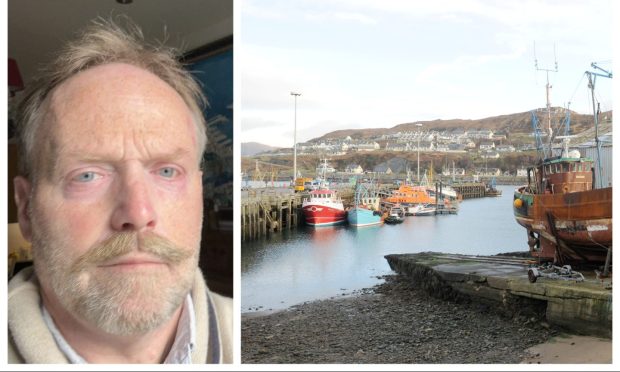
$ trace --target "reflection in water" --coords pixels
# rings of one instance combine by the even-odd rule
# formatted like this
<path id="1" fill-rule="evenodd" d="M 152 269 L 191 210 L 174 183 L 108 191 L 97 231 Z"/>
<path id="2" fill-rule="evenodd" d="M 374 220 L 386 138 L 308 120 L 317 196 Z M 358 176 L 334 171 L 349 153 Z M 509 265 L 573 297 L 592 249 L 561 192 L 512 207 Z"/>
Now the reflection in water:
<path id="1" fill-rule="evenodd" d="M 326 246 L 332 243 L 338 232 L 340 230 L 344 228 L 344 225 L 340 226 L 332 226 L 312 227 L 310 228 L 309 235 L 312 244 L 316 246 Z"/>
<path id="2" fill-rule="evenodd" d="M 341 230 L 343 226 L 323 226 L 311 228 L 310 232 L 309 243 L 313 248 L 311 251 L 313 258 L 317 263 L 321 276 L 325 275 L 329 268 L 331 261 L 334 244 L 334 240 L 338 232 L 337 228 Z"/>
<path id="3" fill-rule="evenodd" d="M 243 312 L 259 309 L 280 309 L 306 301 L 349 293 L 354 290 L 373 286 L 381 281 L 376 277 L 392 272 L 383 256 L 394 253 L 414 253 L 428 251 L 453 253 L 488 255 L 506 252 L 527 250 L 525 231 L 515 222 L 512 212 L 512 186 L 500 186 L 502 197 L 467 200 L 463 201 L 458 215 L 451 215 L 420 217 L 409 217 L 401 224 L 355 228 L 347 226 L 327 226 L 319 228 L 304 226 L 252 242 L 243 242 L 241 262 L 241 308 Z"/>

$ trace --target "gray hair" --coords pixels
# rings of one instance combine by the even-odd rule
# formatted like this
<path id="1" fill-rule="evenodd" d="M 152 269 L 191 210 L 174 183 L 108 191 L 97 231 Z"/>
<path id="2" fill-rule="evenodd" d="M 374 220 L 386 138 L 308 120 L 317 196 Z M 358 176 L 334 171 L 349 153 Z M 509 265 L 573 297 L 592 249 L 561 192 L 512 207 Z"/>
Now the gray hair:
<path id="1" fill-rule="evenodd" d="M 154 74 L 173 88 L 182 98 L 192 114 L 196 128 L 200 160 L 205 149 L 207 140 L 205 120 L 201 109 L 208 104 L 199 85 L 177 59 L 176 50 L 162 45 L 151 45 L 146 42 L 141 29 L 126 16 L 117 16 L 113 19 L 96 18 L 74 41 L 67 43 L 57 56 L 54 61 L 40 71 L 40 74 L 19 106 L 16 119 L 16 131 L 19 150 L 19 173 L 26 177 L 35 176 L 33 152 L 37 130 L 49 107 L 45 104 L 50 92 L 68 79 L 82 71 L 98 66 L 111 63 L 125 63 L 141 68 Z"/>

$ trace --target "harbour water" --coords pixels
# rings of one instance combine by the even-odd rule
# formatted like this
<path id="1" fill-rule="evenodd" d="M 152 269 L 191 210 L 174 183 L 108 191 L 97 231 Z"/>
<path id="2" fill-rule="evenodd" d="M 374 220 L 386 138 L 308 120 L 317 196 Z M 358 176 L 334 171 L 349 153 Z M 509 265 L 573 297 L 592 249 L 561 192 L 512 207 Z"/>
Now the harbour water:
<path id="1" fill-rule="evenodd" d="M 477 255 L 485 255 L 528 250 L 525 230 L 515 222 L 512 211 L 513 186 L 497 186 L 503 192 L 501 197 L 471 199 L 461 202 L 458 214 L 418 217 L 407 217 L 403 224 L 355 228 L 348 225 L 317 228 L 302 226 L 295 230 L 278 233 L 266 238 L 242 243 L 241 288 L 241 311 L 246 312 L 283 309 L 302 302 L 349 294 L 356 290 L 371 287 L 381 282 L 380 276 L 392 273 L 384 257 L 388 254 L 415 253 L 428 251 Z"/>

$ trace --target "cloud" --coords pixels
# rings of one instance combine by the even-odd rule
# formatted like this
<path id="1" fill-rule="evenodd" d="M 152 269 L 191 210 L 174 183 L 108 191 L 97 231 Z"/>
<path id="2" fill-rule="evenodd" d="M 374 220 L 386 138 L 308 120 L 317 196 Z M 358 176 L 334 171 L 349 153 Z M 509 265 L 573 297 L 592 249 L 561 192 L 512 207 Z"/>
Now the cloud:
<path id="1" fill-rule="evenodd" d="M 241 126 L 244 131 L 248 131 L 256 129 L 268 129 L 276 127 L 282 127 L 283 125 L 282 121 L 267 119 L 256 116 L 246 116 L 241 119 Z"/>
<path id="2" fill-rule="evenodd" d="M 357 12 L 313 12 L 306 14 L 305 18 L 312 21 L 330 22 L 337 21 L 356 22 L 361 24 L 370 25 L 374 25 L 378 23 L 376 19 L 367 15 Z"/>
<path id="3" fill-rule="evenodd" d="M 607 0 L 601 1 L 596 5 L 579 0 L 564 0 L 548 1 L 530 0 L 508 1 L 470 0 L 393 0 L 387 1 L 365 0 L 326 0 L 325 4 L 331 4 L 331 9 L 338 6 L 374 14 L 388 14 L 393 13 L 418 18 L 424 18 L 449 15 L 448 19 L 461 22 L 466 15 L 482 17 L 505 24 L 514 25 L 519 25 L 539 23 L 552 24 L 561 24 L 567 19 L 572 19 L 591 24 L 595 24 L 597 19 L 604 14 L 605 9 L 611 9 L 611 2 Z M 584 8 L 588 10 L 584 13 Z"/>
<path id="4" fill-rule="evenodd" d="M 245 17 L 245 16 L 260 19 L 286 19 L 287 17 L 285 11 L 278 7 L 268 6 L 263 5 L 267 2 L 263 0 L 256 2 L 249 0 L 244 0 L 241 4 L 240 8 L 242 16 Z"/>
<path id="5" fill-rule="evenodd" d="M 262 32 L 252 33 L 252 29 L 243 27 L 239 63 L 241 74 L 241 103 L 242 139 L 286 147 L 293 144 L 293 99 L 289 92 L 298 91 L 303 94 L 298 99 L 297 141 L 302 142 L 334 130 L 355 127 L 373 128 L 388 127 L 404 122 L 453 118 L 472 119 L 525 111 L 544 104 L 544 86 L 536 85 L 536 72 L 534 68 L 533 41 L 537 42 L 538 64 L 553 63 L 553 43 L 557 45 L 560 72 L 554 78 L 553 103 L 561 104 L 570 97 L 581 75 L 593 60 L 610 59 L 611 55 L 598 55 L 612 50 L 610 5 L 608 1 L 600 1 L 602 10 L 580 1 L 527 1 L 514 2 L 467 0 L 450 1 L 300 0 L 294 2 L 262 0 L 250 3 L 266 12 L 262 17 L 286 16 L 285 21 L 261 22 L 255 18 L 248 25 L 267 28 Z M 342 39 L 334 40 L 338 27 L 351 31 L 356 24 L 373 26 L 370 33 L 383 43 L 374 46 L 354 39 L 349 41 L 350 33 L 342 32 Z M 337 22 L 334 29 L 314 26 L 313 22 Z M 273 35 L 258 41 L 256 35 Z"/>
<path id="6" fill-rule="evenodd" d="M 470 68 L 479 67 L 482 65 L 498 62 L 504 62 L 517 59 L 524 55 L 526 49 L 524 46 L 520 46 L 507 53 L 470 55 L 459 56 L 447 63 L 436 63 L 430 65 L 417 74 L 416 79 L 418 83 L 427 83 L 435 81 L 440 76 L 449 73 L 458 73 L 469 70 Z"/>
<path id="7" fill-rule="evenodd" d="M 282 147 L 291 147 L 293 143 L 293 128 L 292 123 L 284 123 L 279 117 L 274 119 L 270 117 L 267 119 L 264 118 L 265 114 L 263 112 L 258 114 L 243 112 L 244 116 L 240 119 L 241 125 L 240 138 L 240 142 L 256 142 L 268 145 Z"/>

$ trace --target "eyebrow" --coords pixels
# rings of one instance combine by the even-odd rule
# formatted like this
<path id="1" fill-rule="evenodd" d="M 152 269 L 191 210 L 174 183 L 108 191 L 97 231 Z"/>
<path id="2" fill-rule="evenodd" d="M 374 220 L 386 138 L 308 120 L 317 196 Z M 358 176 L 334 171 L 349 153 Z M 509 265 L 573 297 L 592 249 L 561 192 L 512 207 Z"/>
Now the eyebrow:
<path id="1" fill-rule="evenodd" d="M 60 149 L 54 148 L 50 157 L 47 161 L 43 160 L 47 165 L 49 170 L 48 174 L 51 176 L 58 173 L 60 165 L 60 155 L 62 154 L 65 159 L 77 159 L 82 162 L 91 163 L 113 163 L 120 162 L 124 159 L 104 154 L 98 154 L 94 153 L 90 154 L 77 151 L 64 152 Z M 187 156 L 190 154 L 190 150 L 183 148 L 177 148 L 171 152 L 150 152 L 148 157 L 147 162 L 170 161 L 174 161 Z"/>

